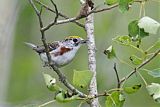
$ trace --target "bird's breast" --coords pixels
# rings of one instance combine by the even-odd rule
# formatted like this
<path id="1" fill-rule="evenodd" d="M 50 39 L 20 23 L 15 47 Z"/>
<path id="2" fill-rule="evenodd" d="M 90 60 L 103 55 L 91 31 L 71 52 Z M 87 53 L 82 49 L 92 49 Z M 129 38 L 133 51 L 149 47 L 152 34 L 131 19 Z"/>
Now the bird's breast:
<path id="1" fill-rule="evenodd" d="M 55 51 L 55 50 L 50 52 L 52 62 L 53 60 L 55 64 L 60 67 L 65 65 L 71 62 L 73 59 L 77 51 L 78 50 L 73 49 L 61 48 L 62 51 L 61 52 L 59 51 Z M 45 62 L 48 62 L 48 57 L 47 59 L 46 53 L 41 53 L 40 55 L 41 59 Z"/>

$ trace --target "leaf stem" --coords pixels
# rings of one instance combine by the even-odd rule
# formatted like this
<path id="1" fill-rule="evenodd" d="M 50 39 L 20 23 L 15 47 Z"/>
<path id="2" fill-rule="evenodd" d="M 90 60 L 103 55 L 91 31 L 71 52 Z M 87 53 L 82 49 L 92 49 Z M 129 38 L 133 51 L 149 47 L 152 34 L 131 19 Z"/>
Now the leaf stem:
<path id="1" fill-rule="evenodd" d="M 38 106 L 38 107 L 42 107 L 47 106 L 47 105 L 52 103 L 56 101 L 57 100 L 53 100 L 49 101 Z"/>
<path id="2" fill-rule="evenodd" d="M 134 67 L 130 65 L 130 64 L 123 60 L 118 57 L 115 58 L 119 61 L 119 62 L 127 65 L 132 68 L 134 68 Z"/>
<path id="3" fill-rule="evenodd" d="M 145 54 L 145 53 L 142 49 L 138 48 L 137 47 L 133 45 L 128 45 L 131 47 L 135 49 L 140 52 L 140 53 Z"/>
<path id="4" fill-rule="evenodd" d="M 155 55 L 152 55 L 149 59 L 145 60 L 142 64 L 137 67 L 131 72 L 126 76 L 122 78 L 120 82 L 122 83 L 126 81 L 128 79 L 140 69 L 151 61 L 160 53 L 160 49 L 158 50 L 153 54 Z"/>
<path id="5" fill-rule="evenodd" d="M 140 72 L 137 72 L 147 87 L 147 85 L 148 85 L 146 81 L 143 76 L 142 76 Z"/>
<path id="6" fill-rule="evenodd" d="M 114 63 L 114 67 L 113 67 L 116 74 L 117 80 L 117 88 L 120 88 L 120 84 L 121 86 L 120 81 L 119 75 L 117 70 L 116 63 Z"/>

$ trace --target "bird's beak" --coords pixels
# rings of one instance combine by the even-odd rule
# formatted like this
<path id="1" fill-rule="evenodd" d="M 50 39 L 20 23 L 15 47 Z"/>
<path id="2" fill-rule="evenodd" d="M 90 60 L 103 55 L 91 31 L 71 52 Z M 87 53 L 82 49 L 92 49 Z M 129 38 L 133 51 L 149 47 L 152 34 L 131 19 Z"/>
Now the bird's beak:
<path id="1" fill-rule="evenodd" d="M 84 44 L 88 42 L 88 40 L 82 40 L 81 39 L 80 44 Z"/>

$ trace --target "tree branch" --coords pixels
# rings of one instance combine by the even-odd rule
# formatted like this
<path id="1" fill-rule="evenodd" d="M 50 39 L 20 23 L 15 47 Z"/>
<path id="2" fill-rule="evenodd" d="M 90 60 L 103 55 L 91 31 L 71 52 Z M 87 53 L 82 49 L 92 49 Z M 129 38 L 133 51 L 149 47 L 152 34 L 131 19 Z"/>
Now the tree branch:
<path id="1" fill-rule="evenodd" d="M 42 36 L 41 39 L 45 48 L 46 53 L 48 60 L 49 64 L 52 68 L 57 74 L 62 83 L 70 90 L 75 94 L 79 94 L 80 97 L 85 97 L 87 96 L 72 86 L 68 81 L 64 75 L 54 64 L 55 63 L 51 61 L 51 57 L 49 53 L 49 49 L 47 43 L 46 44 L 45 31 L 48 29 L 42 29 L 43 27 L 43 23 L 41 17 L 41 11 L 38 10 L 35 5 L 33 1 L 31 0 L 29 0 L 29 1 L 31 5 L 35 11 L 38 17 L 40 25 L 40 31 Z M 55 8 L 56 12 L 56 16 L 53 23 L 52 22 L 52 26 L 57 22 L 58 16 L 58 10 L 56 4 L 51 0 L 51 1 Z"/>
<path id="2" fill-rule="evenodd" d="M 96 49 L 95 43 L 94 32 L 94 14 L 91 14 L 87 16 L 85 22 L 85 26 L 87 35 L 88 43 L 87 42 L 88 50 L 88 63 L 89 69 L 92 73 L 93 71 L 93 76 L 90 83 L 89 88 L 89 95 L 94 96 L 98 94 L 97 88 L 96 73 L 96 57 L 95 59 L 96 55 L 95 51 Z M 90 106 L 93 107 L 99 107 L 99 103 L 98 98 L 95 98 L 90 101 Z M 87 10 L 88 13 L 91 12 L 91 7 L 89 7 L 88 0 L 87 0 L 86 0 L 86 4 L 88 9 Z M 92 0 L 89 0 L 90 1 Z"/>
<path id="3" fill-rule="evenodd" d="M 44 31 L 41 29 L 40 30 L 42 36 L 41 39 L 45 48 L 46 53 L 48 60 L 49 64 L 51 61 L 51 57 L 49 53 L 48 44 L 47 46 L 45 35 L 45 31 Z M 37 8 L 32 0 L 29 0 L 29 1 L 31 5 L 35 11 L 38 17 L 40 25 L 40 29 L 41 28 L 43 28 L 43 23 L 41 17 L 41 13 Z"/>
<path id="4" fill-rule="evenodd" d="M 90 13 L 96 13 L 103 12 L 109 10 L 110 10 L 119 6 L 120 5 L 117 4 L 110 6 L 106 8 L 95 10 Z"/>
<path id="5" fill-rule="evenodd" d="M 158 51 L 154 53 L 151 57 L 142 63 L 142 64 L 137 67 L 130 73 L 126 76 L 120 80 L 120 84 L 121 84 L 128 79 L 134 74 L 137 72 L 138 72 L 139 68 L 140 69 L 154 59 L 160 52 L 160 50 L 158 50 Z"/>
<path id="6" fill-rule="evenodd" d="M 105 96 L 109 96 L 111 92 L 116 91 L 123 91 L 123 89 L 119 88 L 115 88 L 107 91 L 104 91 L 104 92 L 90 97 L 87 99 L 93 99 L 99 97 Z"/>
<path id="7" fill-rule="evenodd" d="M 113 67 L 116 74 L 117 80 L 117 88 L 120 88 L 120 84 L 121 86 L 120 81 L 120 80 L 116 66 L 116 63 L 114 63 L 114 67 Z"/>
<path id="8" fill-rule="evenodd" d="M 55 22 L 55 25 L 63 24 L 77 21 L 78 20 L 85 18 L 91 14 L 93 13 L 97 13 L 102 12 L 108 10 L 110 10 L 118 6 L 119 5 L 114 5 L 103 9 L 95 10 L 94 9 L 89 12 L 87 12 L 89 13 L 85 15 L 87 16 L 83 16 L 77 17 L 77 16 L 72 18 L 68 18 L 63 20 L 58 20 L 56 24 Z M 54 21 L 51 21 L 48 25 L 41 29 L 46 30 L 53 26 Z M 45 5 L 45 7 L 46 7 L 46 6 Z"/>
<path id="9" fill-rule="evenodd" d="M 64 74 L 55 66 L 54 65 L 53 63 L 52 65 L 50 65 L 52 68 L 57 74 L 61 82 L 70 90 L 75 94 L 79 94 L 79 96 L 83 98 L 87 97 L 88 96 L 78 90 L 73 86 L 69 83 Z"/>
<path id="10" fill-rule="evenodd" d="M 52 1 L 54 0 L 50 0 L 53 5 L 54 6 L 56 15 L 54 21 L 54 25 L 56 23 L 59 15 L 59 14 L 56 4 Z"/>
<path id="11" fill-rule="evenodd" d="M 52 9 L 40 1 L 38 0 L 36 0 L 36 4 L 37 3 L 45 8 L 50 11 L 54 13 L 56 13 L 56 11 Z M 85 28 L 85 26 L 79 22 L 78 21 L 74 21 L 72 22 L 83 28 Z M 66 19 L 69 19 L 69 17 L 59 12 L 58 14 L 60 14 L 58 15 Z"/>
<path id="12" fill-rule="evenodd" d="M 85 18 L 91 14 L 93 13 L 97 13 L 105 11 L 110 10 L 119 6 L 120 5 L 116 4 L 102 9 L 97 9 L 99 10 L 94 9 L 89 12 L 84 16 L 76 17 L 78 16 L 70 18 L 61 13 L 58 13 L 60 16 L 65 18 L 65 20 L 59 20 L 54 24 L 54 21 L 52 21 L 46 26 L 41 29 L 46 30 L 47 30 L 54 25 L 64 24 L 67 23 L 73 22 L 80 26 L 84 28 L 84 25 L 76 21 L 84 18 Z M 37 3 L 41 5 L 45 8 L 54 13 L 56 12 L 41 2 L 37 0 L 36 1 Z M 141 0 L 137 0 L 133 2 L 137 2 L 141 3 L 143 1 Z"/>
<path id="13" fill-rule="evenodd" d="M 41 29 L 46 30 L 47 30 L 54 25 L 57 25 L 66 23 L 73 22 L 79 19 L 79 18 L 74 17 L 72 18 L 71 18 L 63 20 L 58 20 L 55 24 L 54 21 L 52 21 L 46 26 Z"/>

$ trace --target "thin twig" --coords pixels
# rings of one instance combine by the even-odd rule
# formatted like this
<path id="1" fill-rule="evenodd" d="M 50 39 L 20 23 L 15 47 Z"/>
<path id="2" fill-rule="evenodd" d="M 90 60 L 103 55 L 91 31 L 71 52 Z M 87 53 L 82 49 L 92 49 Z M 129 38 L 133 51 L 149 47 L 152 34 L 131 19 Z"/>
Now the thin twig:
<path id="1" fill-rule="evenodd" d="M 62 14 L 63 13 L 58 13 L 59 15 L 67 19 L 63 20 L 58 20 L 57 23 L 54 23 L 54 21 L 51 21 L 48 25 L 41 29 L 46 30 L 47 30 L 54 25 L 56 25 L 68 23 L 73 22 L 80 26 L 84 28 L 84 25 L 83 25 L 78 22 L 75 21 L 85 18 L 89 15 L 93 13 L 97 13 L 105 11 L 110 10 L 119 6 L 120 5 L 117 4 L 110 6 L 106 8 L 100 9 L 98 10 L 94 9 L 84 16 L 82 17 L 76 17 L 78 16 L 70 18 Z M 49 7 L 37 0 L 35 1 L 40 4 L 50 11 L 51 11 L 55 13 L 55 11 L 49 8 Z M 137 0 L 135 1 L 133 2 L 140 2 L 140 4 L 142 0 Z"/>
<path id="2" fill-rule="evenodd" d="M 55 9 L 56 17 L 55 15 L 54 23 L 56 23 L 59 15 L 59 14 L 56 4 L 52 1 L 54 0 L 50 0 L 53 5 Z"/>
<path id="3" fill-rule="evenodd" d="M 121 58 L 116 57 L 116 58 L 119 62 L 124 64 L 128 66 L 133 69 L 134 67 L 127 62 L 123 60 L 119 59 Z"/>
<path id="4" fill-rule="evenodd" d="M 76 107 L 81 107 L 82 105 L 83 104 L 87 101 L 81 101 L 79 105 Z"/>
<path id="5" fill-rule="evenodd" d="M 37 3 L 42 6 L 46 9 L 54 13 L 56 13 L 56 11 L 52 9 L 40 1 L 38 0 L 36 0 Z M 72 22 L 83 28 L 85 28 L 85 26 L 81 23 L 77 21 L 74 21 Z M 69 19 L 69 17 L 59 12 L 58 14 L 60 14 L 58 15 L 66 19 Z"/>
<path id="6" fill-rule="evenodd" d="M 119 88 L 116 88 L 109 90 L 99 94 L 93 96 L 88 98 L 88 99 L 92 99 L 103 96 L 109 96 L 111 92 L 116 91 L 122 91 L 124 89 Z"/>
<path id="7" fill-rule="evenodd" d="M 142 64 L 135 68 L 135 70 L 134 70 L 126 76 L 120 80 L 120 83 L 122 83 L 131 77 L 131 76 L 137 72 L 138 72 L 138 70 L 147 64 L 155 58 L 160 52 L 160 50 L 156 51 L 158 52 L 155 52 L 153 56 L 152 56 L 148 59 L 142 63 Z"/>
<path id="8" fill-rule="evenodd" d="M 50 0 L 53 5 L 54 6 L 56 15 L 52 23 L 51 23 L 46 27 L 41 27 L 41 30 L 44 31 L 48 30 L 49 28 L 50 27 L 56 24 L 58 19 L 59 13 L 58 15 L 58 10 L 56 4 L 51 0 Z"/>
<path id="9" fill-rule="evenodd" d="M 45 48 L 46 53 L 48 60 L 49 65 L 52 67 L 52 68 L 57 74 L 64 85 L 74 93 L 77 94 L 79 94 L 80 97 L 85 97 L 87 96 L 72 86 L 67 80 L 64 75 L 54 64 L 51 60 L 51 55 L 50 57 L 48 46 L 46 42 L 45 33 L 45 31 L 48 29 L 42 29 L 43 27 L 43 23 L 41 17 L 41 13 L 36 7 L 33 1 L 31 0 L 29 0 L 29 1 L 36 13 L 38 17 L 40 25 L 40 31 L 42 36 L 41 39 Z M 51 2 L 53 2 L 52 4 L 54 5 L 56 12 L 57 15 L 56 16 L 54 20 L 54 23 L 52 23 L 52 27 L 56 22 L 58 17 L 58 10 L 56 6 L 53 1 L 51 0 Z"/>
<path id="10" fill-rule="evenodd" d="M 120 80 L 116 66 L 116 63 L 114 63 L 114 67 L 113 67 L 116 74 L 117 80 L 117 88 L 120 88 L 120 84 L 121 86 L 120 81 Z"/>
<path id="11" fill-rule="evenodd" d="M 56 101 L 57 100 L 52 100 L 50 101 L 49 101 L 45 103 L 38 106 L 38 107 L 42 107 L 47 106 L 47 105 L 52 103 Z"/>
<path id="12" fill-rule="evenodd" d="M 64 20 L 58 20 L 56 24 L 55 22 L 55 25 L 63 24 L 71 22 L 74 22 L 81 19 L 85 18 L 89 15 L 93 13 L 98 13 L 103 11 L 110 10 L 118 6 L 119 5 L 114 5 L 103 9 L 90 11 L 87 15 L 82 17 L 78 17 L 68 18 Z M 51 21 L 48 25 L 41 29 L 45 30 L 44 29 L 46 30 L 53 26 L 54 21 Z"/>
<path id="13" fill-rule="evenodd" d="M 67 19 L 63 20 L 58 20 L 57 23 L 54 23 L 54 21 L 52 21 L 46 26 L 41 29 L 46 30 L 47 30 L 54 25 L 57 25 L 66 23 L 73 22 L 77 20 L 79 20 L 79 18 L 75 17 Z"/>
<path id="14" fill-rule="evenodd" d="M 69 83 L 65 76 L 57 67 L 52 64 L 53 65 L 50 65 L 52 68 L 57 74 L 61 82 L 70 90 L 75 94 L 79 94 L 79 96 L 83 98 L 87 96 L 86 94 L 85 96 L 85 94 L 81 92 Z"/>
<path id="15" fill-rule="evenodd" d="M 44 31 L 41 29 L 40 30 L 42 36 L 41 39 L 45 48 L 46 53 L 48 60 L 49 64 L 51 61 L 51 57 L 49 53 L 49 49 L 47 44 L 46 41 L 45 35 L 45 31 Z M 29 0 L 29 1 L 31 5 L 35 11 L 38 17 L 38 18 L 40 24 L 40 28 L 42 28 L 43 28 L 43 23 L 41 17 L 41 13 L 37 8 L 32 0 Z"/>
<path id="16" fill-rule="evenodd" d="M 93 13 L 97 13 L 105 11 L 110 10 L 119 6 L 120 5 L 117 4 L 110 6 L 106 8 L 101 9 L 92 11 L 90 14 Z"/>
<path id="17" fill-rule="evenodd" d="M 140 72 L 137 72 L 143 81 L 146 86 L 148 85 L 146 81 L 143 76 L 142 76 Z"/>

